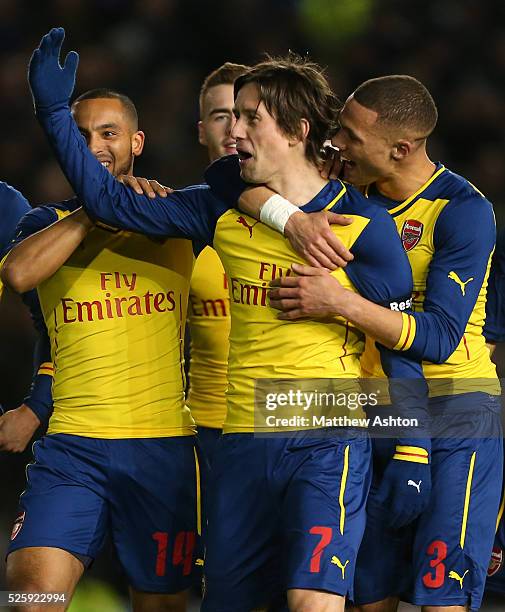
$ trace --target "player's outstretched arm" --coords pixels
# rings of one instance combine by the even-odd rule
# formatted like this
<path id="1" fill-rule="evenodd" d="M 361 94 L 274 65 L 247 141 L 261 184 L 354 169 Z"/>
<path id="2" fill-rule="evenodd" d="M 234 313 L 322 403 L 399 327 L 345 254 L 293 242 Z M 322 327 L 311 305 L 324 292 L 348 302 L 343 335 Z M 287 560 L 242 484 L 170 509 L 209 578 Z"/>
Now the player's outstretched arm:
<path id="1" fill-rule="evenodd" d="M 18 240 L 26 236 L 13 247 L 3 263 L 1 274 L 2 281 L 13 290 L 19 293 L 24 293 L 36 287 L 42 282 L 51 276 L 60 268 L 79 245 L 94 225 L 85 212 L 80 208 L 64 218 L 44 228 L 44 219 L 52 217 L 52 209 L 33 209 L 21 222 L 18 233 Z M 36 230 L 42 225 L 43 229 Z"/>
<path id="2" fill-rule="evenodd" d="M 63 67 L 59 61 L 64 35 L 63 28 L 55 28 L 43 37 L 39 47 L 35 50 L 30 61 L 28 77 L 37 116 L 50 141 L 60 165 L 91 218 L 112 226 L 154 236 L 194 238 L 207 243 L 212 243 L 216 220 L 229 208 L 215 199 L 206 186 L 197 186 L 176 192 L 166 198 L 158 197 L 152 199 L 144 195 L 138 195 L 132 190 L 124 186 L 103 167 L 89 150 L 70 113 L 69 99 L 74 87 L 78 55 L 74 52 L 68 55 Z"/>

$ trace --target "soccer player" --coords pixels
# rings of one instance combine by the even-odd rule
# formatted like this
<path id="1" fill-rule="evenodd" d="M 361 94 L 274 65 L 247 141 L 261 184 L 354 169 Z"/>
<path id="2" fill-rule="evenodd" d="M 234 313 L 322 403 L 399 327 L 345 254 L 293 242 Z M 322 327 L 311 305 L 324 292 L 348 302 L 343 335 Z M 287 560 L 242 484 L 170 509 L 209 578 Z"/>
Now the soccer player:
<path id="1" fill-rule="evenodd" d="M 11 590 L 66 593 L 65 609 L 84 570 L 97 555 L 109 532 L 129 581 L 134 610 L 185 610 L 186 591 L 190 583 L 199 513 L 197 495 L 199 476 L 193 421 L 184 401 L 184 373 L 182 365 L 183 332 L 193 256 L 190 242 L 135 235 L 104 226 L 94 227 L 77 198 L 64 202 L 34 209 L 23 218 L 18 228 L 17 243 L 5 261 L 2 275 L 6 283 L 21 293 L 37 286 L 41 306 L 50 336 L 55 373 L 53 391 L 54 408 L 47 434 L 34 448 L 35 461 L 27 470 L 27 487 L 20 499 L 20 509 L 7 554 L 7 582 Z M 109 90 L 92 90 L 76 99 L 71 110 L 82 137 L 82 145 L 109 176 L 131 173 L 134 160 L 142 152 L 144 141 L 133 102 L 125 96 Z"/>
<path id="2" fill-rule="evenodd" d="M 230 322 L 228 288 L 226 277 L 222 264 L 214 249 L 207 245 L 199 255 L 195 263 L 191 280 L 188 309 L 188 319 L 191 341 L 190 350 L 189 389 L 187 402 L 197 426 L 199 440 L 209 461 L 213 457 L 215 445 L 221 434 L 226 414 L 227 365 L 228 359 Z M 206 147 L 211 162 L 223 156 L 236 153 L 236 144 L 231 132 L 235 121 L 233 114 L 233 84 L 235 79 L 246 72 L 247 66 L 227 62 L 208 75 L 202 85 L 199 98 L 200 118 L 198 126 L 200 143 Z"/>
<path id="3" fill-rule="evenodd" d="M 36 327 L 39 332 L 39 337 L 34 357 L 36 369 L 30 394 L 19 407 L 8 411 L 2 415 L 0 409 L 0 451 L 22 452 L 47 414 L 51 410 L 52 402 L 50 389 L 52 377 L 52 367 L 45 332 L 36 320 Z M 0 212 L 2 220 L 0 224 L 0 260 L 14 237 L 15 229 L 21 217 L 31 210 L 30 205 L 21 193 L 6 183 L 0 181 Z M 0 281 L 0 298 L 4 287 Z M 28 300 L 34 296 L 28 296 Z"/>
<path id="4" fill-rule="evenodd" d="M 492 354 L 497 343 L 505 342 L 505 233 L 503 229 L 498 235 L 489 277 L 486 307 L 486 318 L 483 332 Z M 505 595 L 505 478 L 504 480 L 502 498 L 497 519 L 495 540 L 487 573 L 486 590 Z"/>
<path id="5" fill-rule="evenodd" d="M 411 601 L 432 611 L 449 607 L 456 612 L 480 607 L 499 504 L 503 457 L 500 416 L 500 386 L 482 334 L 489 266 L 495 240 L 495 223 L 491 204 L 471 183 L 427 157 L 426 140 L 436 125 L 437 109 L 427 89 L 410 76 L 396 75 L 367 80 L 349 97 L 340 113 L 340 129 L 332 141 L 340 150 L 345 180 L 362 187 L 367 198 L 386 209 L 394 220 L 412 266 L 414 281 L 414 313 L 391 312 L 341 287 L 336 279 L 320 269 L 295 266 L 298 276 L 276 281 L 282 288 L 272 294 L 272 304 L 285 311 L 281 316 L 292 321 L 301 316 L 344 316 L 367 334 L 369 341 L 361 363 L 364 377 L 382 376 L 373 339 L 410 356 L 424 358 L 424 374 L 430 381 L 430 407 L 438 429 L 432 442 L 432 465 L 433 487 L 430 504 L 415 525 L 413 540 Z M 398 577 L 405 576 L 404 547 L 409 536 L 394 529 L 376 495 L 391 448 L 376 441 L 374 480 L 369 500 L 369 518 L 357 566 L 356 601 L 374 612 L 395 610 L 403 587 Z M 295 213 L 289 221 L 303 242 L 310 229 L 309 221 Z"/>
<path id="6" fill-rule="evenodd" d="M 160 237 L 175 235 L 212 242 L 223 263 L 228 278 L 232 321 L 228 370 L 227 416 L 223 436 L 214 456 L 205 574 L 208 583 L 202 609 L 239 612 L 266 605 L 287 589 L 290 610 L 343 610 L 346 593 L 352 594 L 354 562 L 364 526 L 364 510 L 369 481 L 369 439 L 360 431 L 335 428 L 325 437 L 315 436 L 313 430 L 256 438 L 252 432 L 268 433 L 268 427 L 254 411 L 254 384 L 258 378 L 342 378 L 357 380 L 363 337 L 341 318 L 326 324 L 307 320 L 294 326 L 278 320 L 267 302 L 268 281 L 287 271 L 296 255 L 280 235 L 215 198 L 207 186 L 193 187 L 151 200 L 127 189 L 106 172 L 84 146 L 67 107 L 75 78 L 76 55 L 68 56 L 63 69 L 58 61 L 64 34 L 56 28 L 43 38 L 31 61 L 29 77 L 37 113 L 64 170 L 92 217 L 106 223 Z M 319 68 L 302 60 L 274 60 L 259 65 L 235 82 L 235 125 L 232 134 L 237 139 L 240 163 L 235 155 L 217 162 L 213 169 L 230 166 L 242 188 L 239 173 L 250 182 L 266 183 L 310 212 L 328 208 L 356 216 L 351 226 L 336 229 L 346 245 L 354 247 L 354 261 L 335 273 L 344 284 L 381 303 L 403 304 L 410 298 L 410 270 L 390 216 L 343 183 L 321 179 L 318 168 L 319 152 L 334 124 L 337 102 Z M 425 494 L 411 495 L 405 478 L 415 472 L 429 479 L 429 438 L 420 440 L 398 439 L 398 454 L 387 468 L 398 493 L 390 511 L 404 518 Z M 423 381 L 419 365 L 380 346 L 382 362 L 389 374 Z M 425 421 L 421 397 L 413 393 L 411 410 Z M 410 445 L 411 455 L 401 449 Z"/>

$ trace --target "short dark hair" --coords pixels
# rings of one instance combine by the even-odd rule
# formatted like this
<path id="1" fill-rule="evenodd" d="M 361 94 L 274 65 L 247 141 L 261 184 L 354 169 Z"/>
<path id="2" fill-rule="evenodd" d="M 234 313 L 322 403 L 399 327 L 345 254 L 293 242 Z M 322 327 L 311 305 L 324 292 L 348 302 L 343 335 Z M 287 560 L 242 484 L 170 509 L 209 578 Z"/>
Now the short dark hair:
<path id="1" fill-rule="evenodd" d="M 80 101 L 94 99 L 118 99 L 122 104 L 129 117 L 132 122 L 135 131 L 138 130 L 138 115 L 137 110 L 132 100 L 126 95 L 111 89 L 105 88 L 95 88 L 84 93 L 75 99 L 72 104 L 72 107 Z"/>
<path id="2" fill-rule="evenodd" d="M 406 128 L 413 131 L 417 137 L 426 138 L 431 134 L 437 124 L 438 112 L 434 101 L 428 90 L 420 81 L 409 75 L 389 75 L 368 80 L 361 84 L 353 93 L 354 99 L 361 105 L 378 113 L 378 122 L 383 122 L 391 126 Z"/>
<path id="3" fill-rule="evenodd" d="M 203 82 L 200 90 L 199 99 L 200 114 L 202 114 L 203 104 L 203 100 L 209 89 L 219 85 L 228 84 L 233 85 L 236 79 L 248 71 L 250 67 L 242 64 L 238 64 L 230 62 L 226 62 L 206 76 Z"/>
<path id="4" fill-rule="evenodd" d="M 291 53 L 285 57 L 273 58 L 269 57 L 236 80 L 234 86 L 235 99 L 241 87 L 253 82 L 258 87 L 260 101 L 264 103 L 267 110 L 275 119 L 282 132 L 288 136 L 301 137 L 300 121 L 305 118 L 310 126 L 306 142 L 306 157 L 317 166 L 321 161 L 321 152 L 324 142 L 333 135 L 338 126 L 338 115 L 341 105 L 339 100 L 331 88 L 324 74 L 324 70 L 317 64 L 304 57 Z"/>

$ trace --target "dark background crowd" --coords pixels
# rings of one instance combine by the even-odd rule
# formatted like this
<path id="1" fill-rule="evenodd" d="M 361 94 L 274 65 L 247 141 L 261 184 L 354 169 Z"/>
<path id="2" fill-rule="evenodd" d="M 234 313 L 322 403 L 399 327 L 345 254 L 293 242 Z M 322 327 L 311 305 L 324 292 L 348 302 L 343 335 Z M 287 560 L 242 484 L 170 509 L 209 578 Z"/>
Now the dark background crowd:
<path id="1" fill-rule="evenodd" d="M 498 225 L 505 225 L 505 3 L 501 0 L 331 0 L 69 0 L 0 0 L 0 113 L 3 119 L 0 147 L 0 178 L 18 188 L 32 204 L 63 199 L 72 193 L 57 165 L 34 116 L 26 78 L 28 58 L 44 33 L 54 26 L 64 26 L 67 34 L 64 50 L 77 49 L 80 55 L 76 94 L 97 87 L 112 87 L 129 95 L 139 108 L 140 128 L 146 132 L 146 151 L 135 167 L 137 175 L 154 177 L 174 188 L 201 181 L 207 153 L 197 143 L 198 93 L 203 77 L 225 61 L 251 64 L 263 58 L 265 53 L 278 56 L 291 50 L 310 57 L 326 67 L 328 77 L 342 101 L 362 80 L 383 74 L 408 73 L 420 79 L 431 91 L 440 111 L 439 124 L 427 147 L 431 157 L 470 179 L 494 203 Z M 19 405 L 29 385 L 31 374 L 31 353 L 34 336 L 26 313 L 17 297 L 6 295 L 0 308 L 0 401 L 6 409 Z M 16 500 L 24 485 L 24 464 L 30 460 L 30 452 L 15 456 L 0 453 L 0 548 L 4 551 L 16 510 Z M 3 583 L 3 568 L 0 560 L 0 589 Z"/>

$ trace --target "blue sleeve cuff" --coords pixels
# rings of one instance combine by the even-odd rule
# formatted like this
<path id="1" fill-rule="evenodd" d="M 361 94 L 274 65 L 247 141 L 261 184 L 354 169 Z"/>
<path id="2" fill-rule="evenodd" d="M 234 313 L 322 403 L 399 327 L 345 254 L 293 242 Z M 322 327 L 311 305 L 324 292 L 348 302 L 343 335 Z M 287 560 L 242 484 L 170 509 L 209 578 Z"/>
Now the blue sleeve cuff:
<path id="1" fill-rule="evenodd" d="M 37 374 L 34 378 L 31 390 L 30 395 L 25 398 L 24 402 L 34 413 L 39 419 L 42 425 L 47 426 L 48 423 L 53 410 L 52 391 L 52 383 L 53 379 L 51 375 L 43 374 Z"/>

